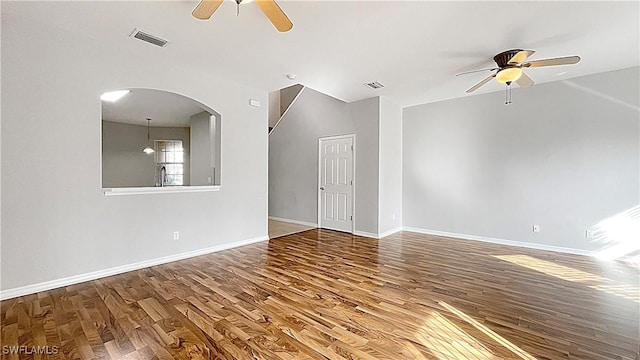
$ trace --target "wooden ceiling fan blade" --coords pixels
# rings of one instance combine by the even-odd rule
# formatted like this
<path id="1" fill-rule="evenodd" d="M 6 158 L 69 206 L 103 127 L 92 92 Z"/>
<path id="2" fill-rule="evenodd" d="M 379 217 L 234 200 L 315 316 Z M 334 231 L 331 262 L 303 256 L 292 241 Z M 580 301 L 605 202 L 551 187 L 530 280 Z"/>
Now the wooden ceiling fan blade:
<path id="1" fill-rule="evenodd" d="M 218 8 L 222 4 L 223 0 L 202 0 L 192 12 L 192 16 L 198 19 L 203 20 L 208 20 Z"/>
<path id="2" fill-rule="evenodd" d="M 499 69 L 497 68 L 487 68 L 485 69 L 481 69 L 468 71 L 456 74 L 455 76 L 458 76 L 468 74 L 485 71 L 493 71 Z"/>
<path id="3" fill-rule="evenodd" d="M 495 74 L 494 74 L 492 75 L 491 75 L 480 82 L 466 91 L 468 93 L 474 92 L 475 91 L 479 88 L 492 80 L 495 76 Z"/>
<path id="4" fill-rule="evenodd" d="M 530 56 L 536 52 L 532 50 L 523 50 L 515 54 L 508 62 L 508 64 L 512 65 L 516 64 L 520 64 L 524 62 Z"/>
<path id="5" fill-rule="evenodd" d="M 536 60 L 532 61 L 522 64 L 522 67 L 538 67 L 551 66 L 561 65 L 576 64 L 582 59 L 578 56 L 567 56 L 569 57 L 564 57 Z"/>
<path id="6" fill-rule="evenodd" d="M 286 15 L 274 0 L 254 0 L 260 8 L 269 19 L 279 32 L 286 32 L 292 29 L 293 25 L 292 23 Z"/>
<path id="7" fill-rule="evenodd" d="M 516 82 L 519 86 L 520 87 L 524 88 L 525 87 L 529 87 L 533 85 L 534 85 L 534 81 L 525 73 L 523 72 L 518 80 L 516 80 Z"/>

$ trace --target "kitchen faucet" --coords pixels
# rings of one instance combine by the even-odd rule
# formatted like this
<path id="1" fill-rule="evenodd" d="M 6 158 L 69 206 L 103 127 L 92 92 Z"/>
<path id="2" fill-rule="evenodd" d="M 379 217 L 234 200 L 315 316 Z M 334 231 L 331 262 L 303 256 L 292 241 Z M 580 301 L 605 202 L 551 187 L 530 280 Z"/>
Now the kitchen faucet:
<path id="1" fill-rule="evenodd" d="M 162 166 L 160 172 L 160 187 L 164 187 L 167 181 L 166 167 L 164 166 Z"/>

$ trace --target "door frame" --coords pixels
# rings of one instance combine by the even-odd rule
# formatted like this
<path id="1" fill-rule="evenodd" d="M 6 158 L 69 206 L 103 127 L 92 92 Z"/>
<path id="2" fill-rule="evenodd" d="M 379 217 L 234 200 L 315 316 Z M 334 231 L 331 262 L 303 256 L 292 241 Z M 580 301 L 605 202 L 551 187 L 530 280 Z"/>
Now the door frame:
<path id="1" fill-rule="evenodd" d="M 317 188 L 317 224 L 318 228 L 322 229 L 321 222 L 321 189 L 320 191 L 321 177 L 322 145 L 322 141 L 335 140 L 346 138 L 351 138 L 353 147 L 352 156 L 352 179 L 353 183 L 352 188 L 352 194 L 351 203 L 353 220 L 351 222 L 351 232 L 353 235 L 355 231 L 356 211 L 356 203 L 355 199 L 356 189 L 356 138 L 356 133 L 348 134 L 324 137 L 318 137 L 318 159 L 317 163 L 318 167 Z"/>

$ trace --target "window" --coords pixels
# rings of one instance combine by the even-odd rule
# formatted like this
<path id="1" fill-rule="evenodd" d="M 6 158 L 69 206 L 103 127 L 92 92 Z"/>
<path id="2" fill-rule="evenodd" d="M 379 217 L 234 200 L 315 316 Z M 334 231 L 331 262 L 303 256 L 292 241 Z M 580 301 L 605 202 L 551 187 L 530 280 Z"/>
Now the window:
<path id="1" fill-rule="evenodd" d="M 182 142 L 181 140 L 155 140 L 154 142 L 156 161 L 156 167 L 155 186 L 183 186 L 184 166 L 184 154 Z"/>

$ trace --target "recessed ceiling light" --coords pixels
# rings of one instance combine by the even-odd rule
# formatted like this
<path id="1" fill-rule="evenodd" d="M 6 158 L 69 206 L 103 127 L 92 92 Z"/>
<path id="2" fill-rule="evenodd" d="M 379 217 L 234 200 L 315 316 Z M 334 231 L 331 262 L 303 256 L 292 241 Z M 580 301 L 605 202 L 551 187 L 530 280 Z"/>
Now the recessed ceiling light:
<path id="1" fill-rule="evenodd" d="M 130 90 L 118 90 L 116 91 L 106 92 L 101 95 L 100 99 L 103 101 L 111 102 L 115 102 L 130 92 Z"/>
<path id="2" fill-rule="evenodd" d="M 295 80 L 297 76 L 295 75 L 297 74 L 287 74 L 286 77 L 290 80 Z"/>

